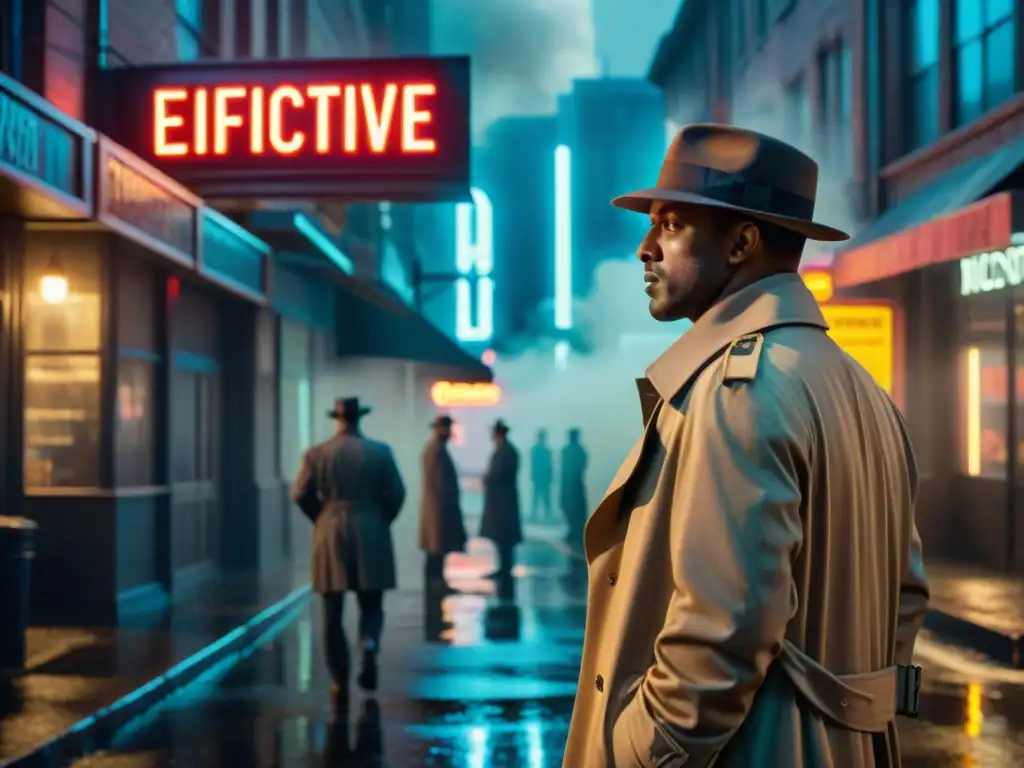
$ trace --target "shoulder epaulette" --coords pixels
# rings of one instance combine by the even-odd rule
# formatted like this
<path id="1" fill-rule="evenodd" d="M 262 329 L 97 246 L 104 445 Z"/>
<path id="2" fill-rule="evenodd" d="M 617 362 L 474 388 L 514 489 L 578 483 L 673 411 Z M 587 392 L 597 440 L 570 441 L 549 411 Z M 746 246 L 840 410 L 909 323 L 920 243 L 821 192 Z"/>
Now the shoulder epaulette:
<path id="1" fill-rule="evenodd" d="M 724 356 L 722 379 L 723 383 L 738 381 L 751 381 L 756 378 L 758 363 L 763 348 L 764 338 L 761 333 L 754 333 L 739 337 L 732 342 L 727 349 Z"/>

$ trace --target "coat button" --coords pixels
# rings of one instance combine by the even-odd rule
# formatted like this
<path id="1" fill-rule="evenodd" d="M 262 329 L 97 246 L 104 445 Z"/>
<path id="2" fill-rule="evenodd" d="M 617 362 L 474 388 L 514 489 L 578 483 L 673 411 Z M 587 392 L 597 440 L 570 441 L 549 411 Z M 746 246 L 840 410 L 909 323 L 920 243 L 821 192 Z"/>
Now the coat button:
<path id="1" fill-rule="evenodd" d="M 595 685 L 596 689 L 599 693 L 603 693 L 604 687 L 604 678 L 600 674 L 596 676 Z"/>
<path id="2" fill-rule="evenodd" d="M 841 707 L 845 707 L 844 708 L 848 706 L 848 701 L 844 698 L 842 698 L 839 703 Z"/>
<path id="3" fill-rule="evenodd" d="M 609 586 L 614 586 L 617 581 L 617 574 L 613 572 L 609 574 L 607 578 L 607 582 Z"/>

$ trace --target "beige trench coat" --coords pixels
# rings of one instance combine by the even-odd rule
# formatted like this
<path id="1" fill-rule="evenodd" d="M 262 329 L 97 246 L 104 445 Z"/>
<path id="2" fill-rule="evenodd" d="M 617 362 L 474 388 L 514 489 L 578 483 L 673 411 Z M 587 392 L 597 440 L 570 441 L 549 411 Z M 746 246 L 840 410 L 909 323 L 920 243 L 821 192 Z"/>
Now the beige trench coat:
<path id="1" fill-rule="evenodd" d="M 564 759 L 565 768 L 649 768 L 721 766 L 732 768 L 867 767 L 900 763 L 895 724 L 894 662 L 909 663 L 929 597 L 913 515 L 917 483 L 915 460 L 900 415 L 872 378 L 828 337 L 821 311 L 797 275 L 780 275 L 759 282 L 718 303 L 649 368 L 639 384 L 646 427 L 589 521 L 585 533 L 589 578 L 588 612 L 579 686 Z"/>

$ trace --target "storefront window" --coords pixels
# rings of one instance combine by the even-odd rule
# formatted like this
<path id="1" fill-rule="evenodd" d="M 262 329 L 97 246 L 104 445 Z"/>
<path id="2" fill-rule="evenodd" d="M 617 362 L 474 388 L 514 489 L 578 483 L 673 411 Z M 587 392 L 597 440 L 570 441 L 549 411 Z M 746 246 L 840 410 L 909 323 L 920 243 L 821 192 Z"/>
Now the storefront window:
<path id="1" fill-rule="evenodd" d="M 962 321 L 959 358 L 960 446 L 960 471 L 969 477 L 1005 478 L 1008 459 L 1009 382 L 1006 326 L 1007 298 L 999 295 L 968 300 L 963 305 L 964 317 Z"/>
<path id="2" fill-rule="evenodd" d="M 100 359 L 98 355 L 28 355 L 25 364 L 25 484 L 27 488 L 72 487 L 94 487 L 99 485 L 100 425 Z"/>
<path id="3" fill-rule="evenodd" d="M 119 361 L 115 441 L 117 485 L 122 486 L 149 486 L 156 484 L 156 471 L 154 449 L 154 388 L 158 366 L 154 362 L 122 356 Z"/>
<path id="4" fill-rule="evenodd" d="M 303 453 L 313 443 L 312 428 L 311 363 L 311 334 L 308 327 L 282 318 L 279 337 L 280 352 L 279 424 L 280 428 L 280 470 L 287 478 L 297 472 Z"/>
<path id="5" fill-rule="evenodd" d="M 101 292 L 98 262 L 86 253 L 62 255 L 43 247 L 31 247 L 28 253 L 25 300 L 25 488 L 74 487 L 93 487 L 99 485 Z M 53 290 L 55 283 L 60 283 L 59 290 Z"/>

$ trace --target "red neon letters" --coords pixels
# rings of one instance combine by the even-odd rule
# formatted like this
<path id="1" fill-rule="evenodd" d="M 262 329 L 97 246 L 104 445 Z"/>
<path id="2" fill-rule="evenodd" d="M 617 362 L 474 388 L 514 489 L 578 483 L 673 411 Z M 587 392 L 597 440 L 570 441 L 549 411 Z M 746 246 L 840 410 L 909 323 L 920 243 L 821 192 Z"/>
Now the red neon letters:
<path id="1" fill-rule="evenodd" d="M 238 154 L 283 156 L 374 153 L 429 154 L 437 152 L 436 140 L 424 134 L 434 115 L 430 104 L 438 89 L 435 84 L 424 82 L 411 83 L 278 85 L 273 87 L 239 85 L 160 87 L 153 90 L 153 155 L 164 158 Z"/>

